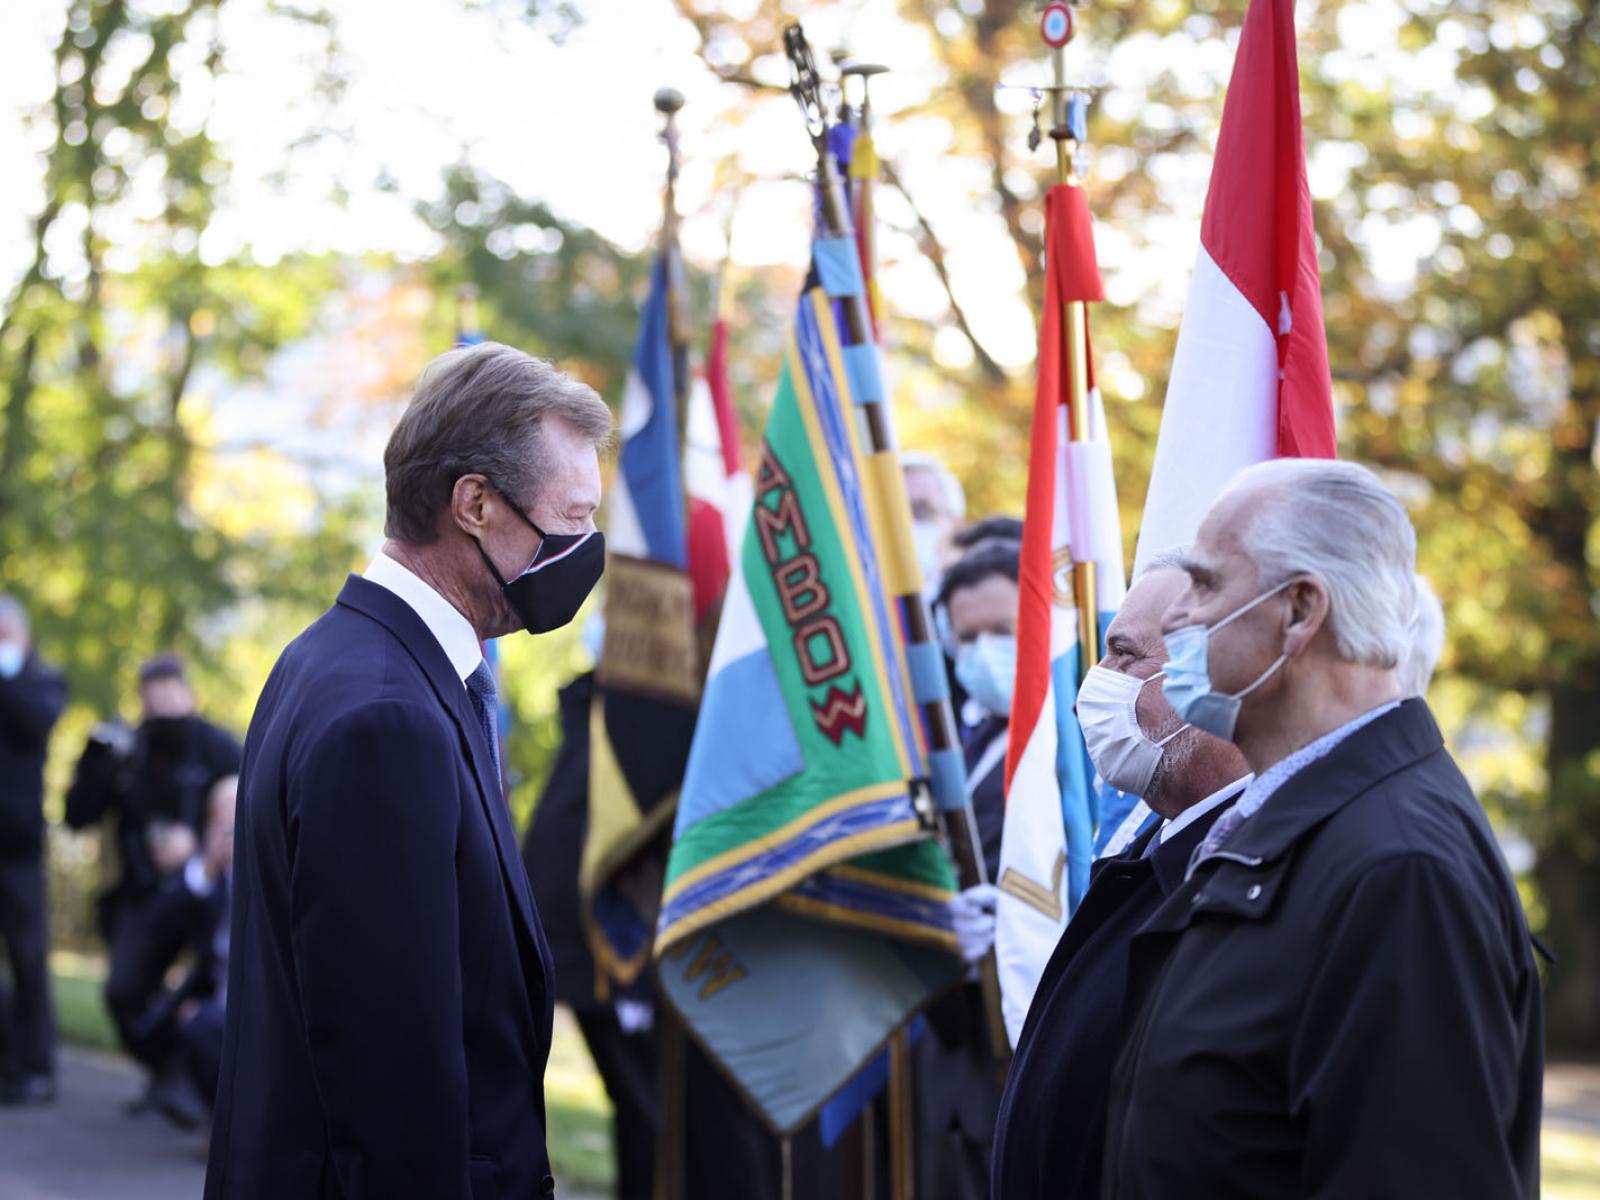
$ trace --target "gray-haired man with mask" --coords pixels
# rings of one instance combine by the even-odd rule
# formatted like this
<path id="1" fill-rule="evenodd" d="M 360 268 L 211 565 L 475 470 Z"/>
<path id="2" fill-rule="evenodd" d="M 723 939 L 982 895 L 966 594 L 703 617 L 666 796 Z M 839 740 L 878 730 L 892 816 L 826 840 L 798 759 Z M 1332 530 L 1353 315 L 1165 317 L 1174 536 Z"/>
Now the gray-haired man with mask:
<path id="1" fill-rule="evenodd" d="M 1120 1197 L 1192 1195 L 1517 1197 L 1537 1194 L 1542 1054 L 1541 997 L 1524 913 L 1482 810 L 1449 755 L 1424 700 L 1403 698 L 1396 670 L 1409 653 L 1416 604 L 1414 532 L 1403 508 L 1370 472 L 1352 463 L 1283 459 L 1243 470 L 1207 514 L 1185 565 L 1189 583 L 1164 616 L 1166 697 L 1186 720 L 1238 746 L 1255 777 L 1199 843 L 1178 886 L 1134 939 L 1128 985 L 1129 1031 L 1113 1075 L 1102 1195 Z"/>
<path id="2" fill-rule="evenodd" d="M 1008 1200 L 1097 1195 L 1106 1129 L 1106 1099 L 1122 1018 L 1130 942 L 1141 925 L 1182 882 L 1189 857 L 1210 825 L 1242 789 L 1249 772 L 1237 748 L 1185 724 L 1166 701 L 1160 687 L 1165 650 L 1161 634 L 1161 616 L 1186 585 L 1177 553 L 1158 555 L 1135 581 L 1107 632 L 1104 656 L 1083 683 L 1075 707 L 1095 769 L 1107 785 L 1144 799 L 1136 812 L 1159 815 L 1119 853 L 1113 851 L 1094 865 L 1088 890 L 1046 966 L 1018 1041 L 996 1129 L 990 1194 Z"/>
<path id="3" fill-rule="evenodd" d="M 350 577 L 334 606 L 284 651 L 267 683 L 249 729 L 238 800 L 227 1014 L 206 1193 L 207 1198 L 538 1196 L 552 1194 L 542 1089 L 552 1021 L 551 963 L 502 789 L 493 676 L 482 656 L 481 641 L 522 630 L 541 634 L 570 620 L 599 577 L 604 553 L 592 519 L 601 497 L 597 450 L 611 431 L 608 409 L 589 387 L 510 347 L 487 343 L 446 353 L 427 368 L 385 451 L 388 540 L 363 577 Z"/>

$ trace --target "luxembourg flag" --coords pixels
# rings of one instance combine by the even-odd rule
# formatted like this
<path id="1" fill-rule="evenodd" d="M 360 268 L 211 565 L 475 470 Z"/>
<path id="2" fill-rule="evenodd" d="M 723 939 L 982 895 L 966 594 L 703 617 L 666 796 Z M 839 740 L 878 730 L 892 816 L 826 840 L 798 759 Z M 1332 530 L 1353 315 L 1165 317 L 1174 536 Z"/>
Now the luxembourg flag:
<path id="1" fill-rule="evenodd" d="M 1098 826 L 1108 832 L 1120 823 L 1133 799 L 1099 788 L 1072 707 L 1084 666 L 1073 577 L 1075 562 L 1095 565 L 1094 621 L 1102 634 L 1126 592 L 1110 443 L 1101 398 L 1094 388 L 1086 314 L 1082 331 L 1065 328 L 1069 303 L 1103 298 L 1087 204 L 1082 188 L 1059 184 L 1048 193 L 1046 212 L 1046 281 L 1019 584 L 1018 661 L 1012 712 L 996 923 L 996 954 L 1005 1024 L 1014 1045 L 1043 970 L 1070 915 L 1086 890 Z M 1069 440 L 1069 368 L 1063 342 L 1082 335 L 1088 393 L 1088 428 Z"/>
<path id="2" fill-rule="evenodd" d="M 1292 0 L 1251 0 L 1227 94 L 1193 276 L 1175 353 L 1136 555 L 1135 574 L 1155 554 L 1192 542 L 1203 514 L 1233 474 L 1245 466 L 1276 457 L 1335 457 L 1336 451 L 1330 375 L 1304 150 Z"/>

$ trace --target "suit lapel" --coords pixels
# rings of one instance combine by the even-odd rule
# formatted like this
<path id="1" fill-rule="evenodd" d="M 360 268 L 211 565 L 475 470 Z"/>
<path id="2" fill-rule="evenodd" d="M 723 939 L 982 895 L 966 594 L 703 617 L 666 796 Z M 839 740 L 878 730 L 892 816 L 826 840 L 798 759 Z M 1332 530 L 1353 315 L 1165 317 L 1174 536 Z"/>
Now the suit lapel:
<path id="1" fill-rule="evenodd" d="M 425 674 L 437 698 L 456 724 L 464 743 L 508 891 L 531 952 L 526 974 L 539 981 L 542 1007 L 549 1010 L 551 959 L 536 913 L 500 781 L 500 773 L 471 706 L 466 690 L 440 644 L 413 609 L 386 588 L 353 574 L 348 579 L 337 601 L 377 621 L 398 639 Z"/>

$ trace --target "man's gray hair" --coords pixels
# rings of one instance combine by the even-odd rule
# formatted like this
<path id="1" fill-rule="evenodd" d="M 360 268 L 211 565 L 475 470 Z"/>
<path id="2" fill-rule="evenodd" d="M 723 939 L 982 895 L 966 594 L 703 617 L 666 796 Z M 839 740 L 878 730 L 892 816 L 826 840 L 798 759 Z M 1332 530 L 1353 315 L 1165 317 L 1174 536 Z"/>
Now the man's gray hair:
<path id="1" fill-rule="evenodd" d="M 1259 487 L 1258 501 L 1240 535 L 1244 550 L 1259 568 L 1263 584 L 1269 587 L 1302 573 L 1314 576 L 1326 586 L 1330 597 L 1329 624 L 1341 659 L 1381 668 L 1397 668 L 1411 648 L 1410 626 L 1416 607 L 1414 528 L 1403 506 L 1370 470 L 1355 463 L 1335 460 L 1283 458 L 1257 464 L 1238 472 L 1224 494 Z"/>
<path id="2" fill-rule="evenodd" d="M 952 517 L 958 520 L 964 519 L 966 512 L 966 498 L 964 490 L 958 479 L 939 459 L 927 453 L 918 451 L 902 451 L 899 456 L 902 471 L 923 470 L 933 474 L 938 481 L 946 508 Z"/>
<path id="3" fill-rule="evenodd" d="M 456 481 L 466 474 L 481 474 L 516 505 L 533 504 L 550 468 L 540 432 L 546 415 L 562 418 L 598 447 L 609 439 L 613 423 L 607 406 L 593 389 L 544 361 L 499 343 L 487 342 L 451 350 L 437 357 L 424 370 L 413 397 L 388 441 L 384 456 L 387 503 L 385 535 L 412 544 L 428 544 L 436 539 L 438 513 L 448 504 Z"/>
<path id="4" fill-rule="evenodd" d="M 9 620 L 16 622 L 25 630 L 30 629 L 30 620 L 25 606 L 14 596 L 4 593 L 0 593 L 0 621 Z"/>
<path id="5" fill-rule="evenodd" d="M 1405 698 L 1424 696 L 1443 650 L 1446 630 L 1442 606 L 1427 578 L 1418 573 L 1415 577 L 1416 601 L 1409 629 L 1410 643 L 1407 653 L 1397 669 L 1401 695 Z"/>

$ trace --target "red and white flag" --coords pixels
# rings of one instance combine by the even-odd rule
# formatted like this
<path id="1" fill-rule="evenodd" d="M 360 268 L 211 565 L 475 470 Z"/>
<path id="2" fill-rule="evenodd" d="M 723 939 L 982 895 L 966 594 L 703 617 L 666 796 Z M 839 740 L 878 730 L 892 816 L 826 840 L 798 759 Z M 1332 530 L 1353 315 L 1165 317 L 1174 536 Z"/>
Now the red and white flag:
<path id="1" fill-rule="evenodd" d="M 1336 452 L 1330 375 L 1304 150 L 1292 0 L 1251 0 L 1227 95 L 1202 225 L 1201 241 L 1175 353 L 1136 556 L 1135 574 L 1152 555 L 1192 542 L 1205 511 L 1238 469 L 1275 457 L 1334 457 Z"/>
<path id="2" fill-rule="evenodd" d="M 693 588 L 695 620 L 698 624 L 721 597 L 729 578 L 732 556 L 738 551 L 752 502 L 751 483 L 741 464 L 738 425 L 727 376 L 728 319 L 720 310 L 711 331 L 710 344 L 704 372 L 696 378 L 688 407 L 685 456 L 685 479 L 689 500 L 689 572 Z"/>

